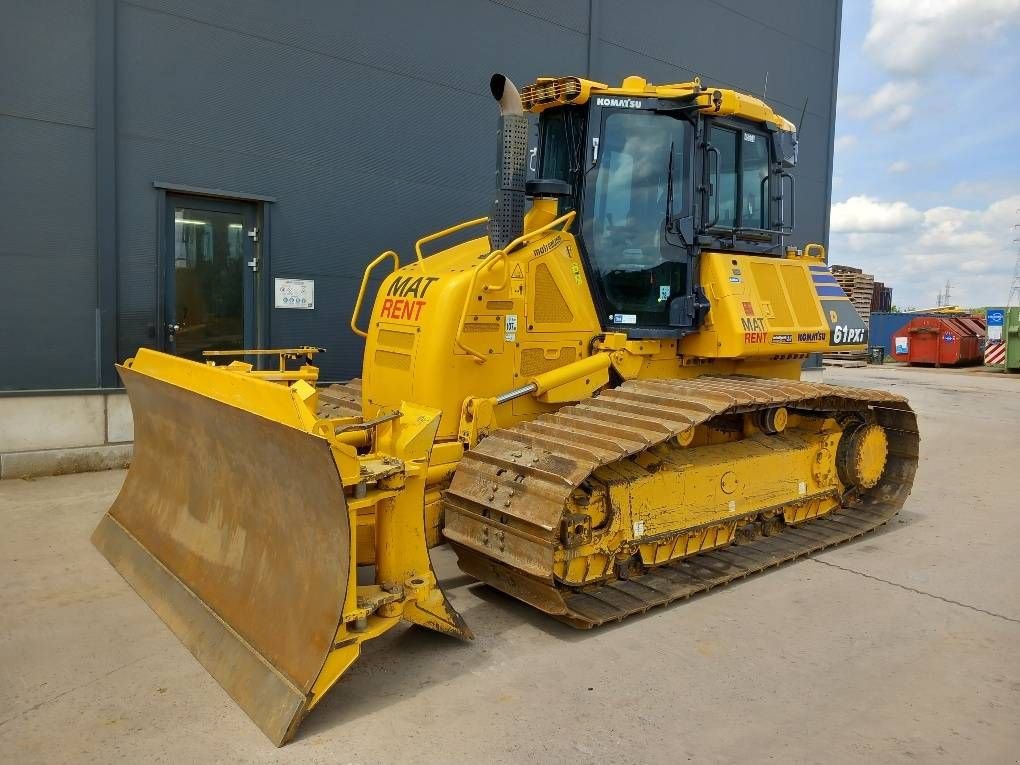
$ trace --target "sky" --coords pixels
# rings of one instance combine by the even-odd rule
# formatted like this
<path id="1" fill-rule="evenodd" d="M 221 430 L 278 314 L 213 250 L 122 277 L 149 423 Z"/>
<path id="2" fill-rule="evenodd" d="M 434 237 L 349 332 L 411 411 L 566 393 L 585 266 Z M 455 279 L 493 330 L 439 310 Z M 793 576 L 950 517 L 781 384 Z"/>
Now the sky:
<path id="1" fill-rule="evenodd" d="M 837 103 L 829 263 L 860 267 L 893 288 L 893 302 L 899 309 L 933 307 L 947 280 L 951 283 L 949 304 L 971 307 L 1006 304 L 1016 262 L 1020 225 L 1020 0 L 844 0 Z"/>

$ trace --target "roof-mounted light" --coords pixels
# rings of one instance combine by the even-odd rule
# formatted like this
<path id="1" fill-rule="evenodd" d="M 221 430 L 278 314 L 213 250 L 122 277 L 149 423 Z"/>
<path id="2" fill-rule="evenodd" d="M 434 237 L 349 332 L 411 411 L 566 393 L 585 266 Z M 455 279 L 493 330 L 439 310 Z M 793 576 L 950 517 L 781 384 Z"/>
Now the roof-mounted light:
<path id="1" fill-rule="evenodd" d="M 525 109 L 534 112 L 539 112 L 552 106 L 583 103 L 589 98 L 591 87 L 601 85 L 573 76 L 557 78 L 538 78 L 535 83 L 525 86 L 521 92 L 522 101 Z"/>

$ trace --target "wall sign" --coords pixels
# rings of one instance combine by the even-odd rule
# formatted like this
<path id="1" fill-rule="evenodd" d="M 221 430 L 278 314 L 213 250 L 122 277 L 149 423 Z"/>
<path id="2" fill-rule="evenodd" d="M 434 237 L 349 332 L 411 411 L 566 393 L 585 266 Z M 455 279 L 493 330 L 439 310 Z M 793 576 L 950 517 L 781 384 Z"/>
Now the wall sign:
<path id="1" fill-rule="evenodd" d="M 302 309 L 314 309 L 314 280 L 274 278 L 275 291 L 274 308 Z"/>
<path id="2" fill-rule="evenodd" d="M 988 341 L 998 341 L 1002 339 L 1002 329 L 1004 322 L 1005 310 L 1000 308 L 988 308 L 986 312 L 987 338 Z"/>

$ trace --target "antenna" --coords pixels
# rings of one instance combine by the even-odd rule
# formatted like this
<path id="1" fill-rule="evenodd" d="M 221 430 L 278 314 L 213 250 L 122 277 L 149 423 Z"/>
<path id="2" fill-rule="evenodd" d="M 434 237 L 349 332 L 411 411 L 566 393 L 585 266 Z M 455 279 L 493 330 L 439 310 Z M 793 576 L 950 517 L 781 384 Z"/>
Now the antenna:
<path id="1" fill-rule="evenodd" d="M 808 104 L 808 99 L 806 96 L 800 119 L 797 125 L 797 132 L 799 137 L 801 130 L 802 125 L 805 117 Z"/>
<path id="2" fill-rule="evenodd" d="M 764 102 L 766 101 L 768 82 L 768 70 L 765 73 L 763 93 L 762 100 Z"/>

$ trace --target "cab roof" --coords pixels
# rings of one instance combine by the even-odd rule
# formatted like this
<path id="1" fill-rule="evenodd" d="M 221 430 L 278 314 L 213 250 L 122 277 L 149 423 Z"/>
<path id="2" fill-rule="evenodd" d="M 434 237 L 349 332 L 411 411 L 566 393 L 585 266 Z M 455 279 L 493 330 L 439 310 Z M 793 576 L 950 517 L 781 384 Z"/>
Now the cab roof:
<path id="1" fill-rule="evenodd" d="M 784 131 L 795 132 L 794 124 L 775 112 L 760 99 L 734 90 L 704 87 L 699 78 L 684 83 L 654 84 L 638 76 L 627 76 L 618 87 L 573 76 L 560 77 L 540 77 L 533 83 L 522 87 L 521 94 L 524 109 L 536 114 L 553 107 L 584 104 L 595 96 L 605 96 L 638 100 L 642 98 L 677 99 L 691 99 L 704 112 L 720 116 L 731 116 L 768 125 Z"/>

